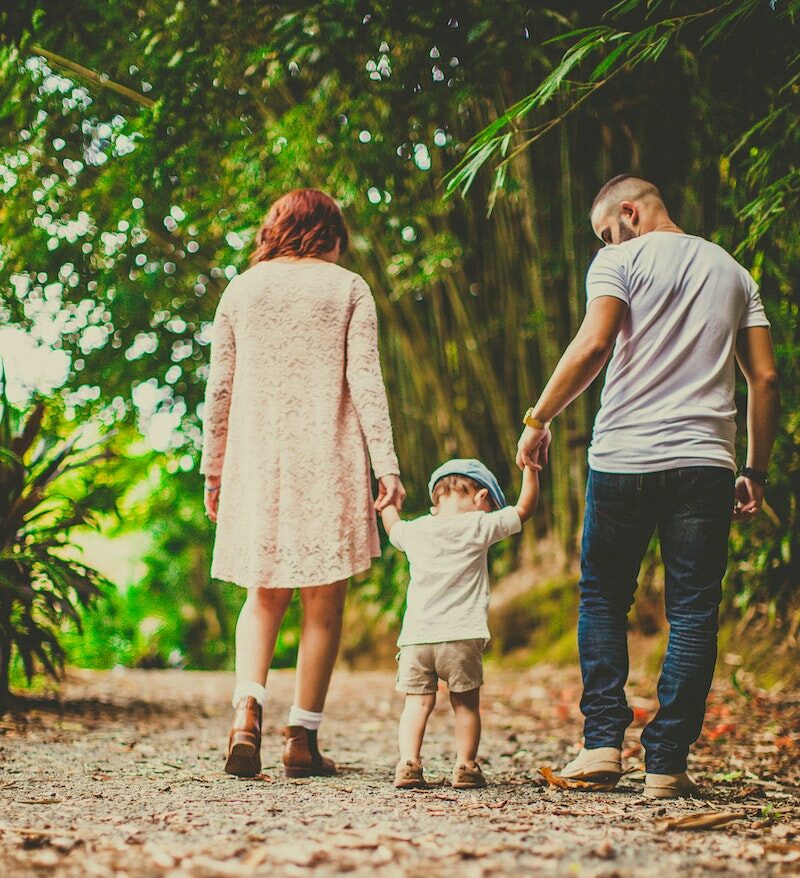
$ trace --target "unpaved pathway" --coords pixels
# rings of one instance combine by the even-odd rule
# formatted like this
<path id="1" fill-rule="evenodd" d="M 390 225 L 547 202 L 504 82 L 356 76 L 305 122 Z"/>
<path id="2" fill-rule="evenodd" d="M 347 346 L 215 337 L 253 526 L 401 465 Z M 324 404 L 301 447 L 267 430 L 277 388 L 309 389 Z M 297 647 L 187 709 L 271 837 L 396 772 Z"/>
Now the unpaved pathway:
<path id="1" fill-rule="evenodd" d="M 390 672 L 336 672 L 320 740 L 343 770 L 337 779 L 287 781 L 279 770 L 279 732 L 290 701 L 292 674 L 272 673 L 263 747 L 264 775 L 251 781 L 232 778 L 221 772 L 228 726 L 231 674 L 169 671 L 71 672 L 57 701 L 28 702 L 26 718 L 7 716 L 0 724 L 0 876 L 203 878 L 207 876 L 425 876 L 587 876 L 629 878 L 710 875 L 796 875 L 800 869 L 800 697 L 797 692 L 748 697 L 723 687 L 712 695 L 705 735 L 696 749 L 692 769 L 712 791 L 708 801 L 654 803 L 641 797 L 643 779 L 637 727 L 626 744 L 628 773 L 613 794 L 584 794 L 551 789 L 542 783 L 537 767 L 561 765 L 579 742 L 578 677 L 574 671 L 543 667 L 517 672 L 489 670 L 484 695 L 484 757 L 489 789 L 457 793 L 447 783 L 453 759 L 447 698 L 440 698 L 426 744 L 426 771 L 438 783 L 427 791 L 396 793 L 390 783 L 395 756 L 396 720 L 401 706 Z M 709 832 L 665 829 L 666 819 L 710 811 L 731 811 L 742 818 Z M 640 726 L 654 707 L 649 690 L 633 681 L 632 699 Z"/>

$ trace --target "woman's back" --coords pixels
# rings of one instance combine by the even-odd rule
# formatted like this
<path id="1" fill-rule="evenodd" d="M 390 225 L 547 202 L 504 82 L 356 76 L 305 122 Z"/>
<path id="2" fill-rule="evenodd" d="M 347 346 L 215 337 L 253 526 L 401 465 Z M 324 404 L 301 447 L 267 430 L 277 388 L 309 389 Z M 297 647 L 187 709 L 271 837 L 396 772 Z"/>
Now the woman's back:
<path id="1" fill-rule="evenodd" d="M 369 458 L 377 476 L 398 471 L 379 361 L 375 304 L 369 287 L 360 276 L 328 261 L 314 259 L 276 259 L 259 263 L 233 280 L 222 295 L 215 317 L 211 364 L 204 415 L 205 438 L 201 471 L 222 474 L 212 574 L 247 586 L 272 582 L 287 587 L 307 584 L 322 572 L 328 582 L 367 568 L 379 548 L 369 478 Z M 318 521 L 307 516 L 312 507 L 330 523 L 335 536 L 320 530 Z"/>
<path id="2" fill-rule="evenodd" d="M 232 298 L 229 309 L 236 347 L 237 360 L 244 368 L 237 371 L 237 380 L 244 380 L 251 369 L 259 373 L 268 392 L 278 391 L 282 382 L 306 379 L 310 381 L 328 378 L 325 367 L 342 365 L 344 358 L 346 329 L 352 308 L 353 288 L 359 276 L 337 265 L 322 261 L 305 259 L 292 261 L 274 260 L 257 264 L 234 281 L 225 293 Z"/>

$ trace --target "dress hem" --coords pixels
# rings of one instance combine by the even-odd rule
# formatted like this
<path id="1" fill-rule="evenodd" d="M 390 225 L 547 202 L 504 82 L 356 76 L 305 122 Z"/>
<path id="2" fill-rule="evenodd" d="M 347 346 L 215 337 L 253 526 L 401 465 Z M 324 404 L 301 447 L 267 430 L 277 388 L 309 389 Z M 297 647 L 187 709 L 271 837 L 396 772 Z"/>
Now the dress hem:
<path id="1" fill-rule="evenodd" d="M 249 584 L 238 582 L 235 578 L 219 574 L 212 571 L 211 578 L 232 584 L 238 587 L 247 589 L 257 587 L 269 589 L 296 589 L 320 587 L 344 580 L 371 569 L 373 559 L 380 555 L 371 555 L 369 562 L 365 562 L 366 566 L 359 565 L 349 572 L 326 574 L 324 581 L 311 583 L 305 581 L 301 584 L 265 584 L 261 583 Z"/>

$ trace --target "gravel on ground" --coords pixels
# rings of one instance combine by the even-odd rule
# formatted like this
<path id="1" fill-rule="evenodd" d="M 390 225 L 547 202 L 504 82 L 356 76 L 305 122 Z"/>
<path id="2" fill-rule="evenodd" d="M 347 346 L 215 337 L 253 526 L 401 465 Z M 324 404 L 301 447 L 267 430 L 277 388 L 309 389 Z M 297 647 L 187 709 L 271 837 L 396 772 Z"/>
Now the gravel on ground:
<path id="1" fill-rule="evenodd" d="M 280 764 L 281 732 L 291 699 L 293 675 L 288 671 L 271 672 L 262 746 L 263 774 L 254 780 L 231 778 L 222 772 L 230 716 L 231 674 L 187 671 L 70 671 L 56 695 L 19 699 L 19 709 L 0 722 L 0 875 L 63 878 L 204 878 L 214 876 L 425 876 L 569 876 L 573 878 L 663 878 L 667 876 L 780 876 L 800 873 L 800 693 L 752 691 L 722 683 L 711 694 L 704 734 L 692 753 L 690 769 L 708 794 L 703 800 L 653 801 L 642 797 L 644 771 L 638 733 L 656 708 L 652 679 L 633 678 L 629 696 L 636 715 L 624 752 L 626 773 L 613 793 L 584 793 L 548 787 L 537 769 L 559 767 L 576 753 L 580 743 L 579 676 L 575 670 L 542 666 L 517 671 L 488 668 L 483 694 L 483 767 L 490 786 L 481 791 L 455 791 L 448 785 L 454 757 L 450 708 L 444 691 L 431 718 L 424 753 L 428 790 L 397 792 L 391 784 L 396 757 L 396 724 L 402 703 L 391 672 L 336 670 L 320 736 L 322 748 L 342 769 L 336 778 L 286 780 Z M 713 828 L 697 829 L 706 814 L 724 815 Z M 676 819 L 701 818 L 681 827 Z"/>

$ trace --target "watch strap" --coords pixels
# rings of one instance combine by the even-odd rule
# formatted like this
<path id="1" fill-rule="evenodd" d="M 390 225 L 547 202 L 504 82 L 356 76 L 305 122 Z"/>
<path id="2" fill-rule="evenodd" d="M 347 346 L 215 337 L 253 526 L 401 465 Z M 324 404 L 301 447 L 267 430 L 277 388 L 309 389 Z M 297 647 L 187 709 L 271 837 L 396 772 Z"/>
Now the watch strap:
<path id="1" fill-rule="evenodd" d="M 537 417 L 533 413 L 533 409 L 529 408 L 523 417 L 523 423 L 527 426 L 533 429 L 545 429 L 549 426 L 550 422 Z"/>
<path id="2" fill-rule="evenodd" d="M 763 487 L 767 485 L 768 479 L 768 475 L 766 471 L 762 471 L 748 466 L 743 466 L 740 471 L 740 475 L 747 478 Z"/>

